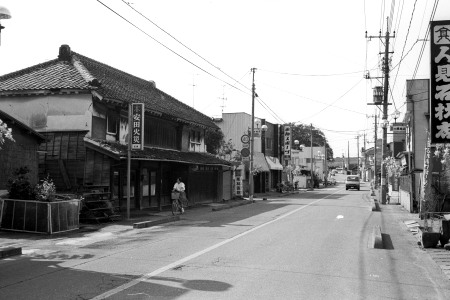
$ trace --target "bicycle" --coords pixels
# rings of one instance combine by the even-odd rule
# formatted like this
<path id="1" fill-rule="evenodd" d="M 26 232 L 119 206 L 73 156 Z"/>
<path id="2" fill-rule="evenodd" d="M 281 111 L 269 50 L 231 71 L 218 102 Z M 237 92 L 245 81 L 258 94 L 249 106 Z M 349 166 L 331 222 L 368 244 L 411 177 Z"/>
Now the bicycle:
<path id="1" fill-rule="evenodd" d="M 172 215 L 181 214 L 185 213 L 181 202 L 179 198 L 180 194 L 181 193 L 173 192 L 172 193 Z"/>
<path id="2" fill-rule="evenodd" d="M 184 209 L 183 209 L 179 199 L 172 199 L 172 215 L 181 214 L 183 214 L 184 213 Z"/>

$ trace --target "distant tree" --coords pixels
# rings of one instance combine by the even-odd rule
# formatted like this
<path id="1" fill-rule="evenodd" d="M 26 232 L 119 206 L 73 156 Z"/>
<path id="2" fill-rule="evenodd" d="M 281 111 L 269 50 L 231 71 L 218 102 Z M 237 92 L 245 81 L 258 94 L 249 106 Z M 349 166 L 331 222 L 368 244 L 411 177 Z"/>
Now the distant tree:
<path id="1" fill-rule="evenodd" d="M 14 142 L 14 140 L 12 136 L 12 130 L 10 127 L 9 129 L 6 123 L 4 123 L 0 118 L 0 150 L 2 149 L 1 146 L 5 141 L 5 139 L 8 139 Z"/>
<path id="2" fill-rule="evenodd" d="M 297 140 L 299 141 L 299 145 L 304 145 L 307 147 L 311 146 L 311 130 L 312 133 L 313 147 L 322 147 L 326 145 L 327 153 L 327 159 L 333 159 L 333 150 L 330 146 L 328 142 L 324 133 L 319 129 L 312 126 L 312 131 L 311 129 L 311 125 L 307 124 L 291 123 L 287 123 L 291 126 L 292 138 L 292 145 L 294 148 L 294 141 Z"/>
<path id="3" fill-rule="evenodd" d="M 206 148 L 207 152 L 216 155 L 220 152 L 219 151 L 224 143 L 224 136 L 223 132 L 219 129 L 220 130 L 206 130 L 205 136 L 205 140 Z"/>

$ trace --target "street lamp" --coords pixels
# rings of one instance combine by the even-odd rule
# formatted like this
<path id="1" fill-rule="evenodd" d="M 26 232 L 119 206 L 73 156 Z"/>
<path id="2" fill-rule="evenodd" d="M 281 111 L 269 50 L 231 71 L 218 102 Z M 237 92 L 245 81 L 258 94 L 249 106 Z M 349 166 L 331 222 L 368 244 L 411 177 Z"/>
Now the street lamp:
<path id="1" fill-rule="evenodd" d="M 6 8 L 2 6 L 0 6 L 0 20 L 3 19 L 9 19 L 11 18 L 11 14 L 9 10 Z M 1 30 L 5 28 L 5 27 L 0 24 L 0 43 L 1 45 Z"/>
<path id="2" fill-rule="evenodd" d="M 301 152 L 304 150 L 302 149 L 306 146 L 304 144 L 298 145 L 300 144 L 299 140 L 294 140 L 294 143 L 298 151 L 299 150 Z"/>

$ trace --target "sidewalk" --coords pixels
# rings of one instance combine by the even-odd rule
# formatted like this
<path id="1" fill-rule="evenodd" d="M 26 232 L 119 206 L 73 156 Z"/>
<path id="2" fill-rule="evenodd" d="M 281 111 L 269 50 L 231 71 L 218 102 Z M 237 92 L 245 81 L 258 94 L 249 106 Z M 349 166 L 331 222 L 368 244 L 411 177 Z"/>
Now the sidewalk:
<path id="1" fill-rule="evenodd" d="M 444 249 L 442 245 L 439 245 L 435 248 L 423 248 L 421 244 L 420 237 L 418 233 L 418 228 L 410 225 L 410 223 L 416 223 L 419 227 L 424 227 L 424 220 L 421 220 L 418 213 L 411 213 L 403 208 L 398 202 L 396 197 L 398 197 L 398 192 L 392 192 L 390 202 L 385 204 L 381 204 L 381 196 L 379 190 L 375 190 L 375 196 L 371 196 L 373 199 L 378 201 L 381 214 L 387 217 L 393 217 L 397 222 L 399 226 L 413 238 L 415 245 L 429 255 L 430 257 L 436 264 L 447 278 L 450 279 L 450 251 Z"/>

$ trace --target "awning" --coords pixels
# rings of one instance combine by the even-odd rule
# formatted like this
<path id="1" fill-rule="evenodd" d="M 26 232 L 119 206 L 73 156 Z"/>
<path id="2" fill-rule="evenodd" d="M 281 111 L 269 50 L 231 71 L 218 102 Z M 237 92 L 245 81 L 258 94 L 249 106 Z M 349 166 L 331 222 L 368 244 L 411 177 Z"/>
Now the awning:
<path id="1" fill-rule="evenodd" d="M 280 163 L 278 159 L 279 158 L 268 156 L 265 157 L 270 170 L 283 170 L 283 166 Z"/>
<path id="2" fill-rule="evenodd" d="M 259 152 L 255 152 L 253 155 L 253 166 L 255 169 L 259 169 L 259 171 L 264 172 L 270 172 L 270 170 L 265 158 L 264 154 Z"/>
<path id="3" fill-rule="evenodd" d="M 172 162 L 203 165 L 232 167 L 232 164 L 228 161 L 223 160 L 208 153 L 194 152 L 190 152 L 157 148 L 145 147 L 145 150 L 133 150 L 131 154 L 131 160 L 151 161 Z M 85 146 L 99 152 L 118 160 L 123 160 L 127 159 L 127 145 L 117 143 L 108 141 L 94 139 L 85 137 L 84 140 Z"/>

